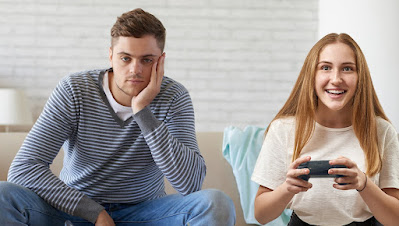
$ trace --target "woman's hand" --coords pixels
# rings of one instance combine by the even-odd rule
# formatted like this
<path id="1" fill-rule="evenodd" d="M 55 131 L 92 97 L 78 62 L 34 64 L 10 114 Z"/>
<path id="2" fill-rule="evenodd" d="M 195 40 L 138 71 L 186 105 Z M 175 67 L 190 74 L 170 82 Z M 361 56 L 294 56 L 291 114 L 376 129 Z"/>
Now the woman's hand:
<path id="1" fill-rule="evenodd" d="M 334 180 L 337 184 L 332 185 L 337 189 L 342 190 L 346 190 L 355 189 L 360 191 L 361 190 L 365 187 L 366 179 L 367 176 L 359 169 L 356 163 L 345 157 L 341 156 L 338 158 L 330 161 L 329 163 L 332 165 L 344 165 L 348 168 L 334 168 L 329 170 L 328 173 L 334 175 L 342 175 L 345 177 L 338 177 Z"/>
<path id="2" fill-rule="evenodd" d="M 310 170 L 306 168 L 302 169 L 297 169 L 300 164 L 310 161 L 311 157 L 310 156 L 306 156 L 297 159 L 293 162 L 290 164 L 286 177 L 286 182 L 285 180 L 286 188 L 287 190 L 292 193 L 297 194 L 300 192 L 304 192 L 311 188 L 312 184 L 302 179 L 298 178 L 298 176 L 302 175 L 306 175 L 310 173 Z"/>

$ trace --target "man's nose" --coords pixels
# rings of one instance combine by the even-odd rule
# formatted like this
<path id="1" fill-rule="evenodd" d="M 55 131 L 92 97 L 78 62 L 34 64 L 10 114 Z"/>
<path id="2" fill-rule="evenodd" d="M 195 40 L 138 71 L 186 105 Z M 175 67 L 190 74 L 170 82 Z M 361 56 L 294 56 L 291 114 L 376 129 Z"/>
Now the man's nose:
<path id="1" fill-rule="evenodd" d="M 139 60 L 134 59 L 130 65 L 130 73 L 135 74 L 133 75 L 140 74 L 142 73 L 142 66 Z"/>

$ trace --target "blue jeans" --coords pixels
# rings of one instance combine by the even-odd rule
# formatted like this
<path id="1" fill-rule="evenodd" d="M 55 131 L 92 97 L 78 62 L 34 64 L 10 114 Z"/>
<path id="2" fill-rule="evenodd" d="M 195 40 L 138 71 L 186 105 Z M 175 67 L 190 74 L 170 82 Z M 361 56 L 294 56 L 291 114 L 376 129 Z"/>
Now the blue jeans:
<path id="1" fill-rule="evenodd" d="M 158 199 L 146 201 L 135 205 L 125 204 L 104 204 L 105 209 L 113 219 L 116 225 L 132 225 L 137 226 L 164 225 L 189 225 L 193 226 L 198 225 L 216 226 L 231 225 L 235 225 L 235 209 L 232 200 L 222 192 L 217 190 L 210 189 L 200 191 L 184 196 L 178 194 L 168 195 Z M 93 224 L 81 218 L 72 216 L 53 207 L 43 200 L 37 194 L 26 188 L 9 182 L 0 182 L 0 225 L 14 226 L 15 225 L 30 225 L 34 226 L 39 225 L 64 226 L 66 221 L 70 221 L 74 226 L 83 225 L 93 225 Z"/>

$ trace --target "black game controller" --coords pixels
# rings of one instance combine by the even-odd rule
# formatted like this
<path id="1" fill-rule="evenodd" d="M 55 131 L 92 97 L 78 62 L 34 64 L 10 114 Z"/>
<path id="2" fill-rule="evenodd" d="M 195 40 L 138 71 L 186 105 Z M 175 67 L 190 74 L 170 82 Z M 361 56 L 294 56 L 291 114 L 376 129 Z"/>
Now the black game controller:
<path id="1" fill-rule="evenodd" d="M 308 181 L 310 177 L 315 178 L 337 177 L 345 177 L 342 175 L 334 175 L 328 174 L 328 170 L 332 168 L 348 168 L 344 165 L 330 165 L 328 160 L 316 160 L 314 161 L 310 161 L 303 163 L 298 166 L 298 169 L 308 168 L 310 171 L 310 173 L 306 175 L 301 175 L 297 177 L 299 178 Z M 346 185 L 343 183 L 339 185 Z"/>

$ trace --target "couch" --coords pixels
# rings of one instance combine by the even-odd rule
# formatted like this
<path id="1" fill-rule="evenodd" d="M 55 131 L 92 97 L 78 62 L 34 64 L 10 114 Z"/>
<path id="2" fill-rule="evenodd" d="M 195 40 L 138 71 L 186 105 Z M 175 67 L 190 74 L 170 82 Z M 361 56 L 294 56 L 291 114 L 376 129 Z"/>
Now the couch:
<path id="1" fill-rule="evenodd" d="M 198 143 L 202 154 L 205 159 L 207 167 L 207 174 L 203 185 L 203 189 L 210 188 L 215 188 L 221 190 L 231 198 L 235 205 L 237 218 L 236 219 L 236 226 L 244 226 L 249 225 L 245 223 L 240 202 L 239 195 L 234 175 L 231 167 L 222 155 L 223 132 L 199 132 L 197 135 Z M 3 181 L 7 179 L 7 173 L 10 165 L 16 153 L 20 147 L 27 134 L 28 133 L 0 133 L 0 181 Z M 62 149 L 50 167 L 53 172 L 58 175 L 62 167 L 62 162 L 63 152 Z M 166 192 L 169 194 L 175 192 L 173 188 L 166 182 Z"/>

